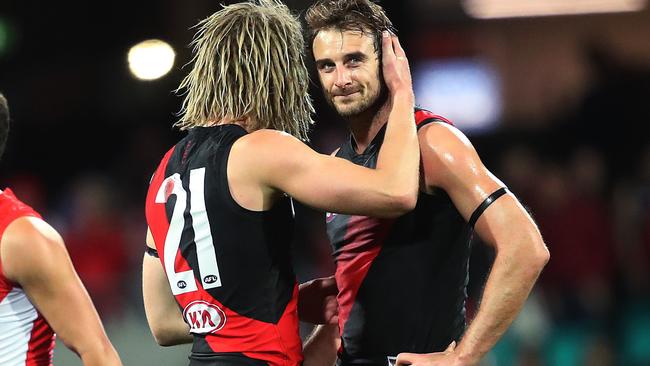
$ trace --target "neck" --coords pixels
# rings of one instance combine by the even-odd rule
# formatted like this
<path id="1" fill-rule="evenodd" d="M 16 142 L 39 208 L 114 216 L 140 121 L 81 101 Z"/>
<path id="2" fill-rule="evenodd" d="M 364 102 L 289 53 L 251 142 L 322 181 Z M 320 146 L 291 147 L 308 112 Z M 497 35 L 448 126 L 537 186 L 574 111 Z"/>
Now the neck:
<path id="1" fill-rule="evenodd" d="M 362 153 L 372 141 L 383 126 L 387 123 L 390 112 L 390 101 L 386 100 L 383 104 L 378 107 L 372 107 L 361 113 L 355 116 L 347 118 L 348 126 L 356 144 L 356 153 Z"/>
<path id="2" fill-rule="evenodd" d="M 235 119 L 227 117 L 224 118 L 220 120 L 211 122 L 206 125 L 209 126 L 214 126 L 228 124 L 235 124 L 240 126 L 250 133 L 251 132 L 250 127 L 251 123 L 250 122 L 250 118 L 247 117 L 243 118 Z"/>

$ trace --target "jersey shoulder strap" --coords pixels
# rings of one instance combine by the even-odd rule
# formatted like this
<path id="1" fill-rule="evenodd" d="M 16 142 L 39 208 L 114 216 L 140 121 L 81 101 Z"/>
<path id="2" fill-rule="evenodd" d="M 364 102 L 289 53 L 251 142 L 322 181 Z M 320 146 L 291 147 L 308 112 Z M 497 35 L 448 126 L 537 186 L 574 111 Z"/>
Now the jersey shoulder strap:
<path id="1" fill-rule="evenodd" d="M 452 122 L 444 117 L 435 114 L 428 110 L 416 106 L 414 113 L 415 113 L 415 119 L 416 125 L 418 130 L 424 126 L 430 123 L 435 122 L 443 122 L 449 124 L 453 126 Z"/>

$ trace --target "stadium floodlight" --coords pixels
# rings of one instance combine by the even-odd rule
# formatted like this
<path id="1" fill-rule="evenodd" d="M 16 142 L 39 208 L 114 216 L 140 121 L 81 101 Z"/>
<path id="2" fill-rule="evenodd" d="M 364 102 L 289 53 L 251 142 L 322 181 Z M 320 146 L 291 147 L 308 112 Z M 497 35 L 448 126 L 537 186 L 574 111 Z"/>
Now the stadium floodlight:
<path id="1" fill-rule="evenodd" d="M 137 78 L 141 80 L 154 80 L 163 76 L 169 72 L 173 66 L 175 57 L 175 53 L 172 47 L 167 43 L 161 40 L 155 39 L 149 39 L 132 46 L 128 53 L 128 63 L 131 73 Z"/>
<path id="2" fill-rule="evenodd" d="M 501 81 L 498 72 L 487 62 L 479 59 L 467 58 L 456 58 L 441 60 L 425 60 L 413 63 L 413 85 L 417 104 L 449 118 L 455 125 L 468 134 L 476 134 L 489 132 L 498 126 L 502 113 Z"/>
<path id="3" fill-rule="evenodd" d="M 646 4 L 646 0 L 462 0 L 462 6 L 469 15 L 473 17 L 483 19 L 500 18 L 523 17 L 601 13 L 626 12 L 638 11 L 644 8 Z"/>

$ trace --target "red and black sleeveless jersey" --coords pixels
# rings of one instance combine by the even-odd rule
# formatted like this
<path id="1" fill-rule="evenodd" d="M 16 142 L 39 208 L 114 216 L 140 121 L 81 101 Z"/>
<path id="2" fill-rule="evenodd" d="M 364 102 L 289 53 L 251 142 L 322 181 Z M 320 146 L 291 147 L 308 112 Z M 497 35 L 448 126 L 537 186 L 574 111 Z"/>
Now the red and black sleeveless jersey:
<path id="1" fill-rule="evenodd" d="M 191 130 L 186 137 L 167 152 L 152 178 L 146 200 L 146 218 L 172 291 L 194 338 L 191 359 L 206 360 L 237 356 L 245 357 L 244 363 L 249 364 L 252 358 L 273 365 L 298 365 L 302 362 L 301 343 L 298 332 L 297 301 L 297 285 L 290 260 L 290 244 L 293 231 L 293 214 L 289 198 L 280 199 L 270 210 L 258 212 L 247 210 L 236 203 L 230 193 L 227 175 L 228 158 L 233 143 L 247 133 L 240 126 L 229 124 Z"/>
<path id="2" fill-rule="evenodd" d="M 328 213 L 326 218 L 328 235 L 332 244 L 336 266 L 336 278 L 339 289 L 339 319 L 342 341 L 339 357 L 339 364 L 369 364 L 386 365 L 388 356 L 394 356 L 401 352 L 427 353 L 444 350 L 451 342 L 460 338 L 465 328 L 465 305 L 471 235 L 471 230 L 446 194 L 442 190 L 432 194 L 419 193 L 416 209 L 396 219 L 385 219 Z M 366 167 L 375 168 L 384 133 L 383 128 L 362 154 L 356 154 L 353 137 L 338 151 L 337 156 Z M 419 128 L 431 122 L 450 122 L 425 110 L 416 109 L 415 116 Z"/>

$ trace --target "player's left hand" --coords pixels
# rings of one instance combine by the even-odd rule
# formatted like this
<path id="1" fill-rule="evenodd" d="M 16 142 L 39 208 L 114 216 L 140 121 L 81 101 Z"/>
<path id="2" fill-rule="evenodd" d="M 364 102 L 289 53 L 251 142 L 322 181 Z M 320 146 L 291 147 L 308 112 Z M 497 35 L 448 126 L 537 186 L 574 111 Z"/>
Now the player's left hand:
<path id="1" fill-rule="evenodd" d="M 412 79 L 408 60 L 397 36 L 385 30 L 382 35 L 382 73 L 385 83 L 393 98 L 400 91 L 407 93 L 405 94 L 400 94 L 400 98 L 407 94 L 410 99 L 414 99 L 413 92 Z"/>
<path id="2" fill-rule="evenodd" d="M 406 353 L 401 353 L 397 355 L 396 366 L 410 365 L 417 366 L 435 366 L 439 365 L 450 366 L 466 366 L 466 364 L 462 363 L 455 351 L 456 342 L 454 340 L 445 351 L 426 354 Z"/>

